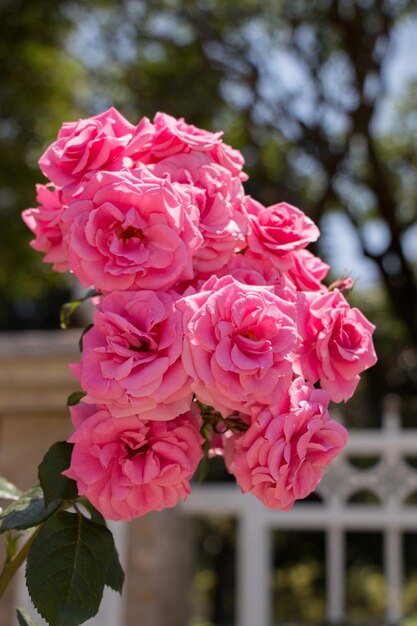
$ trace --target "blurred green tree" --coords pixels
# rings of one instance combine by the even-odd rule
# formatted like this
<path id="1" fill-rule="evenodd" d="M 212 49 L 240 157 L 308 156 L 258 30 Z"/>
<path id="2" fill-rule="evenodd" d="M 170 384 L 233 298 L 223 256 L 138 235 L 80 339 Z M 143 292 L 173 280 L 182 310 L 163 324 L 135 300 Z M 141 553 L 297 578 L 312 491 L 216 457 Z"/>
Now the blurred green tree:
<path id="1" fill-rule="evenodd" d="M 22 0 L 2 0 L 0 7 L 0 138 L 0 290 L 2 294 L 0 306 L 0 328 L 19 328 L 27 323 L 44 325 L 57 316 L 50 302 L 59 297 L 59 288 L 64 290 L 61 299 L 65 297 L 65 282 L 58 276 L 52 276 L 48 268 L 38 262 L 37 255 L 28 246 L 28 232 L 20 218 L 21 209 L 35 204 L 34 184 L 42 181 L 36 164 L 46 140 L 52 139 L 62 120 L 80 115 L 80 107 L 76 105 L 84 73 L 81 64 L 67 55 L 63 48 L 63 40 L 74 25 L 65 15 L 66 0 L 29 2 Z M 38 308 L 32 303 L 35 298 L 38 302 Z"/>

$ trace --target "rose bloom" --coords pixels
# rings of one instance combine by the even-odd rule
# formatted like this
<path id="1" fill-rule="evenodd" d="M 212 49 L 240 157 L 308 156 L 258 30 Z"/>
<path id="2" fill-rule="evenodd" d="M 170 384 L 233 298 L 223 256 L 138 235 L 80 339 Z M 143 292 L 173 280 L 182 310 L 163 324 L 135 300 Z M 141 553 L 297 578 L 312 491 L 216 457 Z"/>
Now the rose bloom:
<path id="1" fill-rule="evenodd" d="M 89 172 L 109 168 L 117 159 L 121 159 L 127 145 L 132 138 L 135 128 L 114 107 L 96 116 L 86 119 L 81 119 L 76 122 L 64 123 L 59 131 L 57 139 L 45 152 L 39 160 L 39 166 L 44 175 L 58 186 L 65 186 L 79 181 Z"/>
<path id="2" fill-rule="evenodd" d="M 377 359 L 372 340 L 372 334 L 375 328 L 357 308 L 351 308 L 338 289 L 324 294 L 311 292 L 300 293 L 298 303 L 298 326 L 302 341 L 297 349 L 295 370 L 300 373 L 311 383 L 320 382 L 321 387 L 329 392 L 331 399 L 337 402 L 349 399 L 353 394 L 359 382 L 359 374 L 373 365 Z"/>
<path id="3" fill-rule="evenodd" d="M 112 418 L 104 406 L 91 406 L 87 417 L 85 406 L 81 404 L 72 408 L 73 420 L 78 425 L 68 441 L 74 444 L 70 468 L 63 473 L 68 477 L 77 481 L 79 495 L 84 496 L 109 520 L 130 520 L 152 511 L 157 511 L 175 506 L 180 499 L 185 499 L 190 493 L 189 481 L 194 473 L 202 456 L 202 441 L 197 420 L 190 411 L 168 422 L 144 421 L 137 415 L 116 419 Z"/>
<path id="4" fill-rule="evenodd" d="M 186 123 L 184 118 L 177 119 L 165 113 L 159 112 L 155 115 L 153 122 L 155 130 L 152 142 L 152 154 L 160 159 L 173 154 L 181 152 L 188 152 L 192 150 L 203 151 L 210 151 L 213 147 L 221 142 L 222 132 L 213 133 Z"/>
<path id="5" fill-rule="evenodd" d="M 205 152 L 196 152 L 192 153 L 181 153 L 168 157 L 149 167 L 156 175 L 161 177 L 169 175 L 172 181 L 177 182 L 191 186 L 195 193 L 196 203 L 199 209 L 199 229 L 204 241 L 194 255 L 193 262 L 196 272 L 203 273 L 210 275 L 227 264 L 234 254 L 246 245 L 247 217 L 243 209 L 244 190 L 240 179 L 233 175 L 225 168 L 214 162 L 210 155 Z"/>
<path id="6" fill-rule="evenodd" d="M 325 391 L 313 388 L 300 377 L 292 383 L 289 397 L 290 405 L 284 414 L 276 414 L 267 409 L 256 416 L 248 430 L 241 436 L 233 436 L 226 441 L 226 451 L 225 458 L 229 470 L 235 477 L 243 492 L 250 492 L 271 509 L 289 510 L 297 499 L 304 498 L 315 489 L 323 474 L 323 468 L 328 465 L 333 458 L 339 454 L 347 442 L 347 431 L 341 424 L 330 418 L 328 411 L 329 396 Z"/>
<path id="7" fill-rule="evenodd" d="M 158 112 L 155 116 L 152 124 L 147 118 L 142 118 L 135 130 L 133 136 L 126 149 L 126 154 L 137 164 L 154 164 L 176 155 L 185 154 L 199 155 L 204 154 L 208 157 L 210 161 L 219 164 L 241 180 L 247 180 L 247 176 L 242 170 L 244 160 L 240 151 L 232 148 L 221 140 L 223 132 L 213 133 L 185 122 L 183 118 L 177 119 L 164 113 Z"/>
<path id="8" fill-rule="evenodd" d="M 287 271 L 289 277 L 298 291 L 328 291 L 322 282 L 331 268 L 319 258 L 307 250 L 301 249 L 287 255 L 291 260 L 291 264 Z"/>
<path id="9" fill-rule="evenodd" d="M 46 185 L 36 184 L 38 207 L 28 209 L 22 212 L 22 218 L 28 228 L 35 234 L 36 238 L 30 242 L 31 247 L 38 251 L 46 253 L 42 261 L 53 264 L 53 269 L 58 272 L 64 272 L 68 270 L 68 253 L 65 230 L 62 220 L 63 214 L 65 208 L 62 204 L 60 197 L 59 190 L 55 189 L 50 184 Z"/>
<path id="10" fill-rule="evenodd" d="M 240 152 L 224 143 L 221 139 L 223 132 L 213 133 L 188 123 L 182 118 L 177 119 L 165 113 L 157 113 L 154 118 L 155 134 L 153 138 L 151 151 L 154 158 L 159 159 L 181 152 L 207 152 L 215 162 L 229 170 L 235 176 L 239 176 L 243 181 L 248 177 L 241 171 L 245 160 Z"/>
<path id="11" fill-rule="evenodd" d="M 243 254 L 235 254 L 224 268 L 216 274 L 221 276 L 229 274 L 242 283 L 250 285 L 262 285 L 272 287 L 275 294 L 284 299 L 295 302 L 297 297 L 297 289 L 289 273 L 285 270 L 279 269 L 270 263 L 268 259 L 252 253 L 248 250 Z"/>
<path id="12" fill-rule="evenodd" d="M 196 225 L 198 221 L 198 209 L 193 203 L 193 197 L 184 191 L 182 186 L 157 177 L 144 167 L 133 171 L 102 172 L 91 175 L 74 201 L 70 202 L 63 219 L 69 231 L 69 266 L 84 286 L 93 285 L 104 294 L 113 290 L 168 289 L 180 280 L 189 280 L 193 278 L 192 256 L 203 241 Z"/>
<path id="13" fill-rule="evenodd" d="M 229 276 L 219 279 L 214 277 L 202 287 L 202 291 L 193 295 L 188 295 L 177 302 L 177 306 L 183 314 L 184 334 L 183 364 L 186 370 L 194 380 L 192 388 L 199 400 L 213 407 L 225 416 L 234 410 L 245 412 L 253 405 L 279 404 L 290 384 L 292 372 L 291 354 L 295 347 L 296 333 L 294 318 L 295 305 L 280 298 L 272 292 L 272 288 L 244 285 Z"/>
<path id="14" fill-rule="evenodd" d="M 267 207 L 263 206 L 248 196 L 245 204 L 249 219 L 248 247 L 252 252 L 263 256 L 278 267 L 288 267 L 288 261 L 285 257 L 288 253 L 303 249 L 310 243 L 318 239 L 319 233 L 317 226 L 299 209 L 284 202 Z"/>
<path id="15" fill-rule="evenodd" d="M 81 362 L 72 365 L 73 372 L 79 379 L 82 387 L 87 393 L 84 402 L 106 404 L 114 418 L 140 412 L 142 419 L 168 420 L 188 410 L 192 401 L 191 380 L 185 371 L 181 359 L 183 335 L 181 315 L 174 306 L 176 294 L 143 290 L 138 292 L 113 292 L 100 300 L 93 318 L 94 325 L 84 336 Z"/>

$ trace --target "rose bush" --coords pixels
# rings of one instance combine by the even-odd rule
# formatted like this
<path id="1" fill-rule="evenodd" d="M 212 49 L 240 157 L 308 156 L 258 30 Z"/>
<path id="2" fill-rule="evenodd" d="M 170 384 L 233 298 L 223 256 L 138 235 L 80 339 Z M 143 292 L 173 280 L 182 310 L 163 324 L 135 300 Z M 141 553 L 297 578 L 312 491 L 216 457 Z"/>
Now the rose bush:
<path id="1" fill-rule="evenodd" d="M 54 443 L 39 466 L 39 484 L 24 494 L 2 478 L 1 493 L 12 502 L 0 515 L 0 532 L 7 533 L 7 559 L 0 577 L 0 596 L 27 555 L 26 581 L 33 603 L 50 626 L 77 626 L 97 613 L 105 585 L 121 593 L 124 575 L 106 520 L 128 520 L 175 505 L 190 495 L 192 478 L 202 459 L 200 477 L 204 475 L 207 459 L 220 454 L 243 492 L 252 494 L 270 508 L 286 510 L 317 487 L 326 467 L 347 443 L 347 430 L 329 415 L 329 401 L 345 401 L 355 392 L 361 373 L 377 361 L 372 342 L 373 325 L 341 294 L 353 286 L 347 276 L 330 285 L 325 283 L 329 266 L 305 248 L 319 237 L 318 227 L 299 209 L 284 202 L 265 207 L 244 192 L 243 155 L 223 142 L 221 132 L 209 132 L 160 112 L 134 126 L 113 108 L 89 119 L 63 124 L 56 141 L 43 154 L 38 164 L 50 182 L 37 186 L 37 207 L 23 211 L 23 220 L 36 237 L 31 244 L 57 272 L 71 271 L 88 290 L 95 313 L 80 338 L 81 359 L 70 367 L 82 386 L 68 398 L 74 430 L 66 442 Z M 64 306 L 63 325 L 80 300 Z M 17 615 L 20 624 L 34 623 L 20 608 Z M 20 547 L 20 533 L 32 528 L 30 538 Z"/>
<path id="2" fill-rule="evenodd" d="M 355 390 L 362 372 L 374 364 L 376 357 L 372 343 L 373 326 L 356 308 L 351 308 L 341 291 L 352 285 L 350 279 L 340 280 L 337 289 L 324 284 L 329 266 L 305 248 L 319 237 L 319 229 L 301 210 L 283 201 L 266 207 L 244 193 L 243 155 L 223 142 L 222 133 L 206 131 L 164 113 L 157 113 L 152 121 L 144 117 L 135 127 L 112 108 L 100 115 L 63 126 L 56 140 L 40 159 L 40 167 L 52 183 L 38 188 L 39 207 L 24 212 L 24 220 L 37 237 L 32 244 L 60 271 L 69 267 L 85 287 L 97 289 L 92 327 L 84 334 L 81 361 L 71 367 L 81 384 L 83 401 L 72 413 L 77 427 L 69 441 L 75 444 L 69 472 L 81 493 L 106 515 L 129 518 L 169 505 L 188 494 L 188 482 L 201 454 L 201 439 L 192 449 L 189 466 L 177 459 L 178 449 L 186 450 L 176 425 L 204 434 L 204 452 L 209 456 L 226 452 L 226 463 L 243 490 L 251 492 L 272 508 L 287 508 L 314 489 L 326 465 L 346 444 L 346 430 L 329 417 L 328 402 L 348 399 Z M 177 462 L 162 471 L 159 440 L 172 449 Z M 157 481 L 177 474 L 181 477 L 176 488 Z M 142 464 L 148 467 L 153 480 L 144 488 Z"/>

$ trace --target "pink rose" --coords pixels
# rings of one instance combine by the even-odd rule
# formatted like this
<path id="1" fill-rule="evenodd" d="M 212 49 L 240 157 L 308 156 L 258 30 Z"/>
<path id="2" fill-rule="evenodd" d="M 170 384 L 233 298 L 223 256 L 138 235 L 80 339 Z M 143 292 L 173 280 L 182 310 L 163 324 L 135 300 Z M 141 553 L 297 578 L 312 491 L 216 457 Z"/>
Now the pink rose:
<path id="1" fill-rule="evenodd" d="M 125 148 L 132 136 L 135 129 L 115 108 L 110 109 L 96 116 L 86 119 L 81 119 L 76 122 L 64 123 L 59 131 L 57 140 L 48 148 L 39 160 L 39 165 L 44 175 L 57 185 L 62 186 L 80 181 L 87 172 L 104 169 L 122 156 Z"/>
<path id="2" fill-rule="evenodd" d="M 199 229 L 203 237 L 203 244 L 196 252 L 193 261 L 196 272 L 211 274 L 224 266 L 234 254 L 245 246 L 245 236 L 247 228 L 247 218 L 242 208 L 244 192 L 240 179 L 232 176 L 227 169 L 213 162 L 206 152 L 186 153 L 181 153 L 164 159 L 149 167 L 155 174 L 161 177 L 169 175 L 173 181 L 192 186 L 195 191 L 195 201 L 199 208 Z"/>
<path id="3" fill-rule="evenodd" d="M 177 119 L 164 113 L 157 113 L 153 120 L 155 131 L 152 143 L 152 154 L 159 159 L 181 152 L 190 152 L 191 150 L 202 151 L 209 151 L 216 145 L 221 143 L 222 132 L 213 133 L 199 128 L 191 124 L 187 124 L 183 118 Z"/>
<path id="4" fill-rule="evenodd" d="M 288 271 L 288 275 L 295 285 L 297 290 L 304 291 L 327 291 L 327 288 L 321 282 L 326 276 L 330 267 L 316 256 L 307 250 L 303 249 L 289 254 L 292 264 Z"/>
<path id="5" fill-rule="evenodd" d="M 177 302 L 177 307 L 182 311 L 185 336 L 183 354 L 184 368 L 194 380 L 192 388 L 200 401 L 213 407 L 226 417 L 233 409 L 247 413 L 250 406 L 257 404 L 263 406 L 267 404 L 279 405 L 289 386 L 292 373 L 291 354 L 295 347 L 296 333 L 294 318 L 294 304 L 285 301 L 274 294 L 271 288 L 244 285 L 229 276 L 219 279 L 214 277 L 204 285 L 201 292 L 184 297 Z"/>
<path id="6" fill-rule="evenodd" d="M 331 399 L 337 402 L 349 399 L 354 392 L 359 382 L 359 374 L 373 365 L 377 359 L 372 341 L 372 334 L 375 328 L 357 308 L 351 308 L 340 292 L 337 290 L 326 293 L 303 292 L 299 294 L 298 307 L 298 324 L 302 342 L 298 348 L 295 369 L 311 383 L 320 382 L 321 387 L 329 392 Z"/>
<path id="7" fill-rule="evenodd" d="M 279 269 L 270 263 L 268 259 L 252 253 L 248 250 L 243 254 L 237 254 L 232 257 L 230 261 L 217 275 L 225 275 L 229 274 L 242 283 L 250 285 L 263 285 L 272 287 L 275 294 L 284 299 L 295 302 L 296 300 L 297 289 L 289 275 L 286 271 Z"/>
<path id="8" fill-rule="evenodd" d="M 248 175 L 242 171 L 245 162 L 243 156 L 239 150 L 233 148 L 227 144 L 223 142 L 214 146 L 212 153 L 214 160 L 230 171 L 233 176 L 238 176 L 243 181 L 248 180 Z"/>
<path id="9" fill-rule="evenodd" d="M 329 417 L 328 409 L 329 395 L 322 390 L 315 389 L 307 385 L 302 378 L 297 378 L 292 384 L 290 390 L 290 405 L 286 413 L 275 415 L 268 408 L 259 414 L 245 433 L 239 437 L 234 437 L 234 449 L 230 450 L 231 441 L 226 442 L 229 448 L 225 457 L 228 464 L 229 471 L 234 474 L 239 485 L 244 492 L 250 492 L 270 508 L 275 509 L 289 510 L 296 499 L 304 498 L 313 491 L 323 474 L 323 469 L 333 458 L 339 454 L 347 442 L 347 432 L 343 426 Z"/>
<path id="10" fill-rule="evenodd" d="M 246 209 L 248 214 L 250 227 L 248 235 L 248 246 L 251 251 L 265 257 L 277 267 L 286 267 L 290 265 L 285 257 L 288 253 L 303 249 L 310 243 L 318 239 L 319 233 L 317 226 L 300 210 L 286 203 L 281 203 L 266 207 L 247 196 L 246 203 Z"/>
<path id="11" fill-rule="evenodd" d="M 214 162 L 220 165 L 241 180 L 247 180 L 247 175 L 242 172 L 244 161 L 242 154 L 224 143 L 221 139 L 223 132 L 213 133 L 186 123 L 183 118 L 177 119 L 164 113 L 156 113 L 153 122 L 153 133 L 149 133 L 149 125 L 145 131 L 141 126 L 140 131 L 136 133 L 129 148 L 129 153 L 132 152 L 131 146 L 137 144 L 139 138 L 140 149 L 136 149 L 134 157 L 137 163 L 156 163 L 163 159 L 179 154 L 206 154 Z M 146 141 L 143 140 L 146 133 Z M 142 120 L 138 128 L 142 125 Z"/>
<path id="12" fill-rule="evenodd" d="M 126 146 L 124 153 L 124 162 L 126 166 L 132 169 L 141 164 L 146 164 L 152 160 L 150 157 L 150 150 L 152 146 L 152 140 L 155 133 L 155 129 L 154 126 L 147 117 L 143 117 L 134 129 L 132 137 Z"/>
<path id="13" fill-rule="evenodd" d="M 94 404 L 106 404 L 111 414 L 115 417 L 137 414 L 143 419 L 168 420 L 189 410 L 192 401 L 191 380 L 185 372 L 181 359 L 183 337 L 181 316 L 174 306 L 176 294 L 143 290 L 138 292 L 114 292 L 102 298 L 94 315 L 94 326 L 83 336 L 83 350 L 81 362 L 71 367 L 80 381 L 82 388 L 88 393 L 83 402 Z"/>
<path id="14" fill-rule="evenodd" d="M 200 169 L 198 183 L 206 192 L 205 202 L 200 211 L 200 230 L 204 240 L 203 244 L 198 250 L 194 258 L 194 267 L 197 272 L 212 274 L 225 266 L 235 253 L 244 248 L 246 244 L 247 218 L 242 209 L 243 189 L 238 178 L 231 178 L 229 173 L 218 165 L 213 164 Z"/>
<path id="15" fill-rule="evenodd" d="M 144 421 L 135 415 L 116 419 L 112 418 L 105 407 L 92 406 L 90 416 L 86 417 L 82 407 L 82 419 L 74 419 L 79 424 L 68 441 L 74 444 L 70 468 L 63 473 L 77 482 L 79 495 L 84 496 L 109 520 L 130 520 L 152 511 L 157 511 L 175 506 L 179 499 L 185 499 L 190 493 L 189 481 L 194 473 L 202 456 L 201 444 L 203 440 L 199 432 L 199 425 L 193 414 L 189 412 L 167 422 Z M 78 407 L 74 407 L 73 414 L 78 412 Z"/>
<path id="16" fill-rule="evenodd" d="M 104 293 L 115 290 L 156 289 L 168 289 L 180 280 L 189 280 L 193 278 L 192 256 L 203 241 L 195 223 L 198 218 L 198 210 L 192 203 L 193 197 L 184 191 L 181 186 L 156 177 L 145 167 L 132 171 L 94 173 L 85 183 L 81 192 L 75 200 L 70 203 L 64 217 L 64 221 L 69 231 L 69 266 L 84 286 L 93 285 Z"/>
<path id="17" fill-rule="evenodd" d="M 36 238 L 30 242 L 31 247 L 38 251 L 46 253 L 44 257 L 43 262 L 53 263 L 53 269 L 58 272 L 64 272 L 68 270 L 68 253 L 62 218 L 64 210 L 59 195 L 59 190 L 54 189 L 52 185 L 41 185 L 36 185 L 37 193 L 37 200 L 40 206 L 23 211 L 22 216 L 23 220 L 28 228 L 35 234 Z"/>

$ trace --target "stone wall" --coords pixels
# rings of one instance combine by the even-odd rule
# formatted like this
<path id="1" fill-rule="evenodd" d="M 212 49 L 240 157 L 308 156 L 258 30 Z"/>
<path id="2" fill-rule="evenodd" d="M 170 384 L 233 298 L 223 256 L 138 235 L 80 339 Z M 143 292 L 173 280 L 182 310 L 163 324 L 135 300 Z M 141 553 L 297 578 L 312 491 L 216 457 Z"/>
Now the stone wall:
<path id="1" fill-rule="evenodd" d="M 68 363 L 79 359 L 78 346 L 79 331 L 51 331 L 47 332 L 29 332 L 0 335 L 0 474 L 25 489 L 36 481 L 37 466 L 51 444 L 67 437 L 72 429 L 66 405 L 66 397 L 79 386 L 68 370 Z M 129 524 L 127 580 L 124 593 L 126 612 L 124 623 L 116 626 L 186 626 L 187 622 L 192 564 L 192 522 L 174 510 L 148 515 Z M 10 589 L 0 603 L 0 625 L 14 626 L 14 590 Z M 0 557 L 4 561 L 4 546 L 1 540 Z"/>

